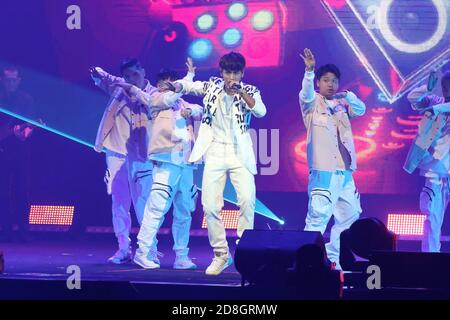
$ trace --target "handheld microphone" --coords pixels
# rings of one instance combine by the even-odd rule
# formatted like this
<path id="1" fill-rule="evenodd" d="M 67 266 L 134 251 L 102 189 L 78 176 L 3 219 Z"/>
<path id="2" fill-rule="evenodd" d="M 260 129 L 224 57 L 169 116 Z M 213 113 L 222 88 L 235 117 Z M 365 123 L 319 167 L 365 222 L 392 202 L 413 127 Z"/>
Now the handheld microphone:
<path id="1" fill-rule="evenodd" d="M 336 93 L 333 97 L 335 99 L 342 99 L 346 97 L 347 95 L 347 91 L 344 91 Z"/>
<path id="2" fill-rule="evenodd" d="M 427 90 L 431 92 L 434 88 L 438 80 L 437 72 L 436 71 L 432 71 L 429 76 L 427 86 Z"/>
<path id="3" fill-rule="evenodd" d="M 231 89 L 238 91 L 242 89 L 241 85 L 236 83 L 234 83 L 231 87 Z"/>

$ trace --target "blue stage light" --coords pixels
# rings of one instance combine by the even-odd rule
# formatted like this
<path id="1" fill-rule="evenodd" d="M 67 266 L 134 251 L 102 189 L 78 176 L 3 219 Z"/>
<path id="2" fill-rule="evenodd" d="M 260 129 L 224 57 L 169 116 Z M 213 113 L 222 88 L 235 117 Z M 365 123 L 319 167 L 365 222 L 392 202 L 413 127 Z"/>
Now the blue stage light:
<path id="1" fill-rule="evenodd" d="M 235 21 L 239 21 L 243 19 L 247 14 L 247 6 L 243 3 L 236 2 L 231 5 L 230 6 L 227 11 L 227 14 L 230 20 Z"/>
<path id="2" fill-rule="evenodd" d="M 260 10 L 253 16 L 252 21 L 253 28 L 258 31 L 265 31 L 269 29 L 274 23 L 274 16 L 272 12 L 268 10 Z"/>
<path id="3" fill-rule="evenodd" d="M 222 35 L 222 41 L 224 45 L 225 46 L 230 48 L 237 47 L 242 41 L 242 33 L 239 29 L 235 28 L 228 28 Z"/>
<path id="4" fill-rule="evenodd" d="M 255 213 L 265 217 L 272 220 L 276 221 L 281 224 L 283 220 L 280 218 L 260 200 L 256 198 L 255 209 Z M 234 205 L 238 205 L 237 195 L 229 179 L 228 178 L 225 184 L 223 196 L 225 201 Z M 199 165 L 197 169 L 194 172 L 194 180 L 199 189 L 202 190 L 202 180 L 204 165 Z"/>
<path id="5" fill-rule="evenodd" d="M 216 16 L 210 13 L 206 13 L 204 14 L 203 14 L 197 18 L 195 23 L 195 27 L 198 32 L 205 33 L 212 31 L 215 27 L 217 22 L 217 20 Z"/>
<path id="6" fill-rule="evenodd" d="M 213 47 L 211 42 L 207 39 L 195 39 L 191 44 L 189 48 L 189 56 L 190 56 L 195 60 L 203 60 L 207 58 L 211 55 Z"/>

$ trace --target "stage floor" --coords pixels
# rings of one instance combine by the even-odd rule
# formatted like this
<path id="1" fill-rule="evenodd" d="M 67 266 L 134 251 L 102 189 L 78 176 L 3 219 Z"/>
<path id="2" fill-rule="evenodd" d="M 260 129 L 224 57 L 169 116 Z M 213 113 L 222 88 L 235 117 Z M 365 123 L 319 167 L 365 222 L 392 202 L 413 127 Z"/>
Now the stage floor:
<path id="1" fill-rule="evenodd" d="M 230 266 L 220 276 L 206 276 L 204 272 L 213 257 L 213 252 L 209 245 L 208 238 L 203 236 L 191 237 L 190 248 L 190 256 L 199 268 L 195 270 L 173 270 L 172 265 L 176 256 L 172 249 L 173 241 L 169 235 L 159 235 L 159 251 L 165 255 L 161 259 L 161 269 L 145 270 L 131 262 L 123 265 L 107 264 L 108 257 L 112 255 L 116 249 L 114 236 L 110 234 L 73 235 L 60 233 L 48 235 L 36 233 L 33 241 L 25 243 L 7 242 L 0 242 L 0 251 L 3 251 L 5 266 L 4 274 L 0 274 L 0 300 L 22 299 L 45 300 L 49 299 L 66 300 L 78 299 L 89 300 L 109 299 L 118 300 L 138 300 L 142 299 L 161 300 L 288 300 L 293 298 L 282 293 L 251 286 L 241 287 L 241 278 L 234 265 Z M 427 293 L 422 290 L 383 290 L 376 292 L 344 288 L 342 299 L 430 299 L 435 298 L 450 299 L 450 292 Z M 69 290 L 67 284 L 68 277 L 67 268 L 74 265 L 80 267 L 81 290 Z M 229 238 L 230 249 L 234 257 L 235 238 Z M 347 285 L 350 278 L 345 275 Z"/>
<path id="2" fill-rule="evenodd" d="M 92 236 L 84 239 L 46 240 L 36 240 L 26 243 L 0 243 L 0 251 L 4 252 L 5 268 L 4 274 L 0 274 L 0 278 L 7 279 L 64 279 L 68 277 L 67 270 L 68 266 L 75 265 L 80 266 L 82 280 L 125 281 L 187 283 L 226 285 L 240 285 L 240 277 L 233 264 L 219 276 L 206 276 L 204 272 L 213 257 L 213 252 L 209 245 L 207 237 L 192 237 L 190 244 L 190 257 L 200 267 L 196 270 L 176 270 L 172 268 L 175 256 L 171 248 L 172 242 L 169 236 L 159 236 L 159 251 L 165 256 L 161 257 L 161 269 L 146 270 L 132 262 L 121 265 L 107 263 L 107 259 L 116 251 L 114 238 Z M 234 255 L 234 239 L 230 239 L 230 249 Z"/>

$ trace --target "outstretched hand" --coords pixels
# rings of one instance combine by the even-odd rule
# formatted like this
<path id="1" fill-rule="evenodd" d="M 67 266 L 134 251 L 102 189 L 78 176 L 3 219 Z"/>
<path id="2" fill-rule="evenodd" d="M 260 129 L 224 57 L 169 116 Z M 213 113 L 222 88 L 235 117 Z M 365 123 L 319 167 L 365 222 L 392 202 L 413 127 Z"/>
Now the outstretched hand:
<path id="1" fill-rule="evenodd" d="M 180 110 L 180 113 L 183 118 L 189 118 L 192 114 L 192 110 L 189 108 L 184 108 Z"/>
<path id="2" fill-rule="evenodd" d="M 302 59 L 303 59 L 307 70 L 309 71 L 313 71 L 315 66 L 315 59 L 313 54 L 310 49 L 306 48 L 305 48 L 302 56 L 301 52 L 300 55 Z"/>
<path id="3" fill-rule="evenodd" d="M 193 61 L 191 57 L 188 57 L 187 60 L 186 65 L 188 68 L 188 72 L 196 74 L 195 73 L 197 67 L 194 66 Z"/>
<path id="4" fill-rule="evenodd" d="M 92 78 L 101 78 L 101 76 L 99 72 L 97 71 L 96 67 L 93 66 L 89 68 L 89 71 Z"/>
<path id="5" fill-rule="evenodd" d="M 344 92 L 339 92 L 334 95 L 333 98 L 334 99 L 342 99 L 346 98 L 347 94 L 347 91 L 342 91 Z"/>
<path id="6" fill-rule="evenodd" d="M 28 123 L 24 123 L 26 124 L 16 125 L 13 128 L 13 132 L 16 137 L 21 141 L 25 141 L 26 140 L 30 137 L 33 132 L 34 126 Z"/>

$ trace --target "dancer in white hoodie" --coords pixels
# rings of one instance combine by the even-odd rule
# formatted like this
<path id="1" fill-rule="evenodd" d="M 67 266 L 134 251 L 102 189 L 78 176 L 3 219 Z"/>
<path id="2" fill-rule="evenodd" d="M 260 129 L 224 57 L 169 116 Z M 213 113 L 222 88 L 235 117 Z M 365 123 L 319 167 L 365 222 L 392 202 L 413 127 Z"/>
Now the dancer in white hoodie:
<path id="1" fill-rule="evenodd" d="M 339 270 L 340 233 L 351 226 L 353 222 L 359 218 L 361 212 L 360 195 L 355 185 L 352 174 L 356 167 L 356 156 L 350 120 L 363 115 L 366 109 L 365 104 L 350 91 L 338 93 L 340 75 L 340 71 L 335 65 L 329 64 L 322 66 L 314 74 L 315 59 L 310 49 L 305 49 L 302 57 L 306 67 L 299 96 L 300 105 L 304 123 L 307 130 L 307 150 L 308 166 L 310 171 L 308 186 L 309 202 L 305 230 L 324 232 L 332 215 L 334 216 L 334 224 L 331 230 L 330 242 L 326 244 L 328 258 Z M 320 92 L 314 90 L 314 77 Z"/>
<path id="2" fill-rule="evenodd" d="M 409 151 L 404 167 L 408 173 L 413 173 L 416 168 L 420 168 L 420 175 L 425 177 L 425 184 L 420 195 L 420 208 L 422 213 L 426 215 L 426 219 L 424 223 L 424 236 L 422 242 L 422 252 L 439 252 L 441 247 L 440 237 L 444 215 L 449 203 L 450 186 L 449 182 L 450 170 L 450 158 L 449 154 L 450 146 L 450 72 L 446 72 L 441 79 L 443 97 L 432 93 L 438 79 L 435 72 L 431 72 L 427 85 L 420 86 L 409 93 L 408 97 L 413 109 L 418 111 L 424 115 L 420 122 L 417 135 Z"/>
<path id="3" fill-rule="evenodd" d="M 197 267 L 188 256 L 189 250 L 188 246 L 190 233 L 191 219 L 191 214 L 194 210 L 197 197 L 197 188 L 194 184 L 193 175 L 194 165 L 187 162 L 194 142 L 194 120 L 200 120 L 204 109 L 198 105 L 189 103 L 180 98 L 172 104 L 170 109 L 162 110 L 156 110 L 152 112 L 153 126 L 149 155 L 154 164 L 153 171 L 153 183 L 146 207 L 142 224 L 138 237 L 138 243 L 139 247 L 134 258 L 135 263 L 147 269 L 160 268 L 160 262 L 156 250 L 158 231 L 164 220 L 165 215 L 173 203 L 173 217 L 172 232 L 174 240 L 173 250 L 177 253 L 173 268 L 178 269 L 196 269 Z M 167 81 L 174 81 L 178 79 L 175 72 L 168 70 L 163 70 L 157 76 L 159 91 L 163 93 L 168 92 L 164 87 L 163 83 Z M 196 69 L 189 63 L 189 72 L 185 79 L 192 81 Z"/>
<path id="4" fill-rule="evenodd" d="M 105 178 L 108 194 L 112 195 L 112 217 L 114 230 L 118 241 L 118 251 L 107 260 L 112 263 L 119 264 L 131 261 L 132 257 L 130 242 L 131 217 L 129 212 L 132 202 L 139 224 L 141 224 L 143 218 L 145 205 L 152 186 L 152 174 L 153 164 L 148 158 L 152 128 L 151 124 L 150 105 L 153 111 L 157 108 L 168 109 L 181 95 L 169 92 L 165 93 L 159 92 L 157 88 L 152 86 L 145 77 L 145 72 L 137 59 L 127 59 L 119 66 L 123 77 L 114 77 L 98 67 L 90 69 L 91 75 L 97 85 L 111 95 L 111 101 L 105 111 L 98 130 L 94 149 L 99 152 L 105 149 L 107 167 Z"/>

